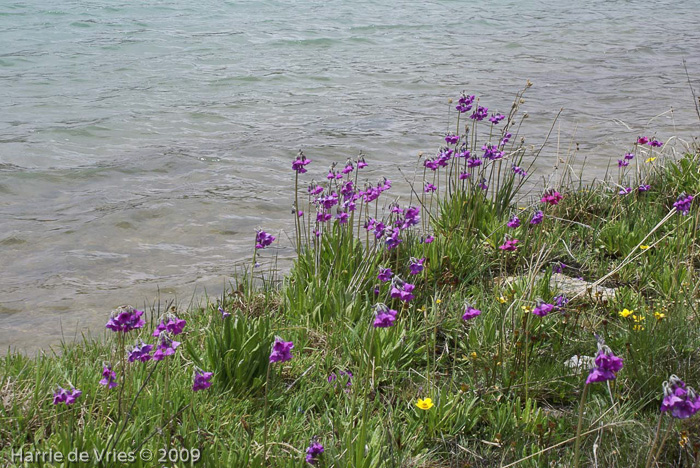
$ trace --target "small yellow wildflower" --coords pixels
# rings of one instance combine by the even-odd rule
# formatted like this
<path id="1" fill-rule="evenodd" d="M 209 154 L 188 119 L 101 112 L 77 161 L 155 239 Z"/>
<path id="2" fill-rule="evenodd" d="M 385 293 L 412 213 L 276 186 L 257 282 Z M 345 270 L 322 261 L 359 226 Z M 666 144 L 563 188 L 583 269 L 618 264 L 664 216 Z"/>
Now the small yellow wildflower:
<path id="1" fill-rule="evenodd" d="M 645 160 L 645 163 L 652 163 L 658 158 L 654 157 L 650 157 Z"/>
<path id="2" fill-rule="evenodd" d="M 505 297 L 503 296 L 499 296 L 498 299 L 498 301 L 502 304 L 506 303 L 507 301 Z"/>
<path id="3" fill-rule="evenodd" d="M 623 311 L 619 312 L 619 315 L 624 318 L 626 318 L 634 313 L 634 310 L 629 310 L 625 308 Z"/>
<path id="4" fill-rule="evenodd" d="M 531 308 L 527 306 L 521 306 L 521 308 L 524 312 L 529 313 L 531 310 Z"/>
<path id="5" fill-rule="evenodd" d="M 470 355 L 470 356 L 472 359 L 476 359 L 477 358 L 477 354 L 476 352 L 472 352 Z"/>
<path id="6" fill-rule="evenodd" d="M 418 399 L 417 403 L 416 404 L 420 409 L 424 410 L 428 410 L 434 406 L 434 405 L 431 398 L 430 398 L 423 399 Z"/>
<path id="7" fill-rule="evenodd" d="M 634 324 L 633 330 L 636 331 L 641 331 L 645 330 L 645 327 L 639 324 L 635 325 Z"/>
<path id="8" fill-rule="evenodd" d="M 645 321 L 645 316 L 640 316 L 642 315 L 636 316 L 638 315 L 632 315 L 633 320 L 637 323 L 640 323 Z"/>
<path id="9" fill-rule="evenodd" d="M 648 245 L 640 245 L 640 250 L 646 250 L 650 248 L 650 246 Z"/>
<path id="10" fill-rule="evenodd" d="M 684 448 L 687 444 L 689 440 L 687 431 L 682 431 L 680 435 L 679 441 L 679 445 Z"/>
<path id="11" fill-rule="evenodd" d="M 442 300 L 440 299 L 436 299 L 436 304 L 441 304 L 442 302 Z"/>
<path id="12" fill-rule="evenodd" d="M 661 313 L 657 311 L 658 312 L 654 312 L 654 315 L 657 320 L 661 320 L 665 318 L 667 316 L 663 313 Z"/>

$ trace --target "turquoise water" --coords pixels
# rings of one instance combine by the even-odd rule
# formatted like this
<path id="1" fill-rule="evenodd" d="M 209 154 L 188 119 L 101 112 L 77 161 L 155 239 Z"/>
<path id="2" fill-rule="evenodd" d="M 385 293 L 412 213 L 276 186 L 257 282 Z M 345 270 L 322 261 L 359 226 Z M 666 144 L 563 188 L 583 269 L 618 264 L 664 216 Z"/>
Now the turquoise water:
<path id="1" fill-rule="evenodd" d="M 108 312 L 118 304 L 151 302 L 157 289 L 187 301 L 195 288 L 217 291 L 238 262 L 250 255 L 253 228 L 261 225 L 276 232 L 289 228 L 290 161 L 300 147 L 313 159 L 316 170 L 364 150 L 376 172 L 399 178 L 396 166 L 413 160 L 418 151 L 433 152 L 446 128 L 447 99 L 464 90 L 478 94 L 490 108 L 507 110 L 514 94 L 529 79 L 534 83 L 522 108 L 529 114 L 522 131 L 532 145 L 541 144 L 559 108 L 565 108 L 551 144 L 543 153 L 543 169 L 555 163 L 573 137 L 589 167 L 588 176 L 601 175 L 639 133 L 654 133 L 663 140 L 673 135 L 688 138 L 699 129 L 681 60 L 686 59 L 694 86 L 700 90 L 700 1 L 441 1 L 437 2 L 323 1 L 153 1 L 149 2 L 4 0 L 0 5 L 0 218 L 0 348 L 36 349 L 86 329 L 100 329 Z"/>

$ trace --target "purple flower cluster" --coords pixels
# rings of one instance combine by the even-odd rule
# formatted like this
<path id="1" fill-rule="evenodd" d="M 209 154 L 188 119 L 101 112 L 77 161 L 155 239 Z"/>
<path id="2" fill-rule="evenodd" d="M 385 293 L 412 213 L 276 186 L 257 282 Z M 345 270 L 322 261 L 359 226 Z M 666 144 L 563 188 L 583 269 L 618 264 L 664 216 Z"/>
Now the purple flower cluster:
<path id="1" fill-rule="evenodd" d="M 445 136 L 445 140 L 447 144 L 453 144 L 453 145 L 458 143 L 460 138 L 458 135 L 452 134 L 448 134 Z"/>
<path id="2" fill-rule="evenodd" d="M 311 162 L 311 159 L 306 158 L 303 152 L 299 151 L 297 158 L 293 161 L 292 165 L 292 169 L 299 174 L 308 172 L 305 166 Z"/>
<path id="3" fill-rule="evenodd" d="M 380 268 L 379 273 L 377 277 L 382 282 L 386 282 L 390 281 L 393 275 L 392 269 L 388 268 Z"/>
<path id="4" fill-rule="evenodd" d="M 337 376 L 335 373 L 331 373 L 328 377 L 327 380 L 330 384 L 331 383 L 335 382 L 340 378 L 346 377 L 347 379 L 346 387 L 350 387 L 352 384 L 353 373 L 350 370 L 344 371 L 341 370 Z"/>
<path id="5" fill-rule="evenodd" d="M 158 344 L 157 348 L 153 355 L 153 360 L 158 361 L 165 359 L 165 357 L 170 356 L 175 354 L 175 350 L 179 347 L 181 343 L 172 339 L 169 332 L 163 332 L 159 335 L 160 341 Z"/>
<path id="6" fill-rule="evenodd" d="M 653 137 L 650 138 L 645 136 L 642 136 L 638 137 L 637 143 L 641 145 L 647 145 L 647 144 L 652 147 L 659 147 L 663 146 L 663 142 L 660 141 Z"/>
<path id="7" fill-rule="evenodd" d="M 507 226 L 511 228 L 518 228 L 521 224 L 521 222 L 519 218 L 515 215 L 513 215 L 507 223 Z"/>
<path id="8" fill-rule="evenodd" d="M 319 460 L 319 458 L 324 451 L 323 445 L 319 443 L 315 437 L 311 441 L 310 445 L 307 449 L 306 462 L 314 466 Z"/>
<path id="9" fill-rule="evenodd" d="M 541 301 L 533 308 L 532 313 L 537 316 L 542 317 L 546 316 L 555 309 L 555 305 L 547 303 Z"/>
<path id="10" fill-rule="evenodd" d="M 213 375 L 213 372 L 204 372 L 198 369 L 196 369 L 194 376 L 193 391 L 197 391 L 207 389 L 212 385 L 210 381 Z"/>
<path id="11" fill-rule="evenodd" d="M 475 95 L 467 95 L 463 92 L 455 109 L 461 113 L 465 113 L 472 109 L 473 104 L 475 99 Z"/>
<path id="12" fill-rule="evenodd" d="M 527 172 L 521 167 L 518 166 L 514 164 L 512 166 L 512 172 L 513 170 L 514 174 L 519 175 L 522 177 L 523 177 L 527 176 Z"/>
<path id="13" fill-rule="evenodd" d="M 689 213 L 692 202 L 694 198 L 692 195 L 688 195 L 683 193 L 678 196 L 677 201 L 673 203 L 673 207 L 682 215 L 686 215 Z"/>
<path id="14" fill-rule="evenodd" d="M 390 294 L 391 298 L 397 298 L 402 301 L 408 302 L 414 298 L 413 292 L 415 285 L 402 281 L 398 276 L 394 276 L 392 283 L 392 288 Z"/>
<path id="15" fill-rule="evenodd" d="M 138 361 L 142 362 L 146 362 L 152 359 L 150 353 L 153 349 L 153 345 L 149 344 L 145 344 L 142 340 L 139 344 L 134 346 L 129 353 L 128 361 L 131 362 Z"/>
<path id="16" fill-rule="evenodd" d="M 557 191 L 553 189 L 548 189 L 543 195 L 540 201 L 547 204 L 552 205 L 557 205 L 564 197 Z"/>
<path id="17" fill-rule="evenodd" d="M 517 249 L 517 245 L 520 241 L 517 239 L 507 239 L 503 245 L 499 246 L 499 249 L 506 251 L 516 251 Z"/>
<path id="18" fill-rule="evenodd" d="M 532 225 L 536 225 L 541 224 L 544 218 L 544 214 L 542 210 L 537 210 L 532 217 L 530 221 L 531 226 Z"/>
<path id="19" fill-rule="evenodd" d="M 640 193 L 649 191 L 651 187 L 649 184 L 643 184 L 639 185 L 638 189 L 637 189 Z"/>
<path id="20" fill-rule="evenodd" d="M 269 363 L 281 362 L 285 362 L 291 360 L 293 356 L 292 357 L 291 351 L 294 347 L 293 343 L 292 341 L 288 342 L 283 341 L 280 337 L 276 337 L 272 347 L 271 353 L 269 357 Z"/>
<path id="21" fill-rule="evenodd" d="M 396 310 L 391 309 L 383 303 L 375 304 L 375 318 L 373 324 L 374 328 L 387 328 L 393 326 L 395 322 L 397 314 Z"/>
<path id="22" fill-rule="evenodd" d="M 481 315 L 482 311 L 473 307 L 470 303 L 466 303 L 465 306 L 465 311 L 461 318 L 465 321 L 468 321 L 475 318 L 480 315 Z"/>
<path id="23" fill-rule="evenodd" d="M 623 187 L 619 190 L 618 194 L 623 196 L 626 195 L 630 194 L 632 192 L 632 188 L 630 187 Z"/>
<path id="24" fill-rule="evenodd" d="M 553 298 L 553 302 L 556 310 L 561 310 L 568 304 L 569 300 L 564 294 L 563 294 L 556 296 Z"/>
<path id="25" fill-rule="evenodd" d="M 437 188 L 434 184 L 430 183 L 426 183 L 424 189 L 425 193 L 429 193 L 434 192 L 438 189 Z"/>
<path id="26" fill-rule="evenodd" d="M 144 326 L 145 322 L 142 317 L 143 311 L 137 310 L 130 306 L 122 306 L 112 312 L 110 318 L 106 324 L 106 328 L 116 332 L 126 333 L 132 330 L 140 328 Z"/>
<path id="27" fill-rule="evenodd" d="M 662 412 L 670 411 L 670 415 L 674 418 L 681 419 L 686 419 L 692 416 L 700 410 L 700 397 L 692 387 L 686 387 L 686 383 L 673 374 L 667 381 L 662 384 L 664 396 L 660 410 Z"/>
<path id="28" fill-rule="evenodd" d="M 173 335 L 181 334 L 186 324 L 186 320 L 182 319 L 170 314 L 168 314 L 156 327 L 153 333 L 153 336 L 158 337 L 163 331 L 167 331 Z"/>
<path id="29" fill-rule="evenodd" d="M 256 242 L 255 249 L 264 249 L 272 244 L 276 238 L 263 230 L 258 230 L 256 236 Z"/>
<path id="30" fill-rule="evenodd" d="M 488 109 L 487 107 L 477 106 L 477 109 L 470 115 L 470 119 L 478 121 L 481 121 L 488 117 Z"/>
<path id="31" fill-rule="evenodd" d="M 412 257 L 410 260 L 409 266 L 410 274 L 415 275 L 416 275 L 423 271 L 426 258 L 416 259 Z"/>
<path id="32" fill-rule="evenodd" d="M 102 378 L 99 382 L 100 385 L 106 386 L 111 389 L 117 386 L 116 377 L 116 373 L 112 369 L 111 365 L 106 365 L 103 367 Z"/>
<path id="33" fill-rule="evenodd" d="M 505 120 L 505 115 L 501 114 L 492 114 L 492 115 L 489 119 L 489 121 L 493 123 L 495 125 L 499 124 L 504 118 Z"/>
<path id="34" fill-rule="evenodd" d="M 616 373 L 623 368 L 623 359 L 614 355 L 610 348 L 605 345 L 599 344 L 599 350 L 594 362 L 595 366 L 591 370 L 586 380 L 586 384 L 597 382 L 602 382 L 616 379 Z"/>
<path id="35" fill-rule="evenodd" d="M 67 406 L 71 405 L 82 395 L 82 391 L 74 387 L 69 391 L 59 386 L 53 395 L 53 405 L 57 405 L 63 403 Z"/>

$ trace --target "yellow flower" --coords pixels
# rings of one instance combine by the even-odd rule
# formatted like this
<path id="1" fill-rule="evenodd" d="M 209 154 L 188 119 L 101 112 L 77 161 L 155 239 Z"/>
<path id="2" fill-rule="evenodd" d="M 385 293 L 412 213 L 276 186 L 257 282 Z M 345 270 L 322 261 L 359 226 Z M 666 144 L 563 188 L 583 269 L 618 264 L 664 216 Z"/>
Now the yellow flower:
<path id="1" fill-rule="evenodd" d="M 424 410 L 428 410 L 434 406 L 434 405 L 431 398 L 430 398 L 423 399 L 418 399 L 417 403 L 416 404 L 420 409 Z"/>
<path id="2" fill-rule="evenodd" d="M 645 330 L 645 327 L 641 325 L 637 324 L 638 325 L 634 325 L 633 330 L 636 331 L 641 331 Z"/>
<path id="3" fill-rule="evenodd" d="M 436 299 L 436 304 L 441 304 L 442 302 L 442 300 L 440 299 Z"/>
<path id="4" fill-rule="evenodd" d="M 645 321 L 645 317 L 640 315 L 641 316 L 633 315 L 632 316 L 633 320 L 637 323 L 641 323 L 641 322 Z"/>
<path id="5" fill-rule="evenodd" d="M 629 310 L 625 308 L 623 311 L 619 312 L 619 315 L 624 318 L 627 318 L 628 316 L 633 314 L 634 312 L 633 310 Z"/>
<path id="6" fill-rule="evenodd" d="M 531 308 L 527 306 L 521 306 L 521 308 L 524 312 L 529 313 L 531 310 Z"/>
<path id="7" fill-rule="evenodd" d="M 476 359 L 477 358 L 477 354 L 476 352 L 472 352 L 470 355 L 472 359 Z"/>
<path id="8" fill-rule="evenodd" d="M 640 245 L 640 250 L 646 250 L 650 248 L 650 246 L 648 245 Z"/>
<path id="9" fill-rule="evenodd" d="M 508 301 L 507 300 L 506 298 L 502 296 L 498 296 L 498 302 L 502 303 L 500 304 L 504 304 Z"/>
<path id="10" fill-rule="evenodd" d="M 658 312 L 654 312 L 654 315 L 657 320 L 661 320 L 666 317 L 664 313 L 661 313 L 657 311 Z"/>
<path id="11" fill-rule="evenodd" d="M 682 431 L 680 435 L 679 442 L 679 444 L 681 447 L 685 447 L 687 445 L 688 441 L 689 440 L 687 431 Z"/>
<path id="12" fill-rule="evenodd" d="M 658 158 L 654 157 L 650 157 L 645 160 L 646 163 L 652 163 Z"/>

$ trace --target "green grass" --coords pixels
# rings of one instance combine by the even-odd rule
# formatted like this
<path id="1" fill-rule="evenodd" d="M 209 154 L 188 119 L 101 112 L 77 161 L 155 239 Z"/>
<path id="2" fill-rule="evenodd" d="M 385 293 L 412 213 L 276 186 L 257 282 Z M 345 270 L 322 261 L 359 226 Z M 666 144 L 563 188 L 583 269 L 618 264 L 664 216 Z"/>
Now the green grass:
<path id="1" fill-rule="evenodd" d="M 648 164 L 640 150 L 635 160 L 636 169 L 619 175 L 618 184 L 651 183 L 651 191 L 620 196 L 612 182 L 585 187 L 575 180 L 557 187 L 565 197 L 557 206 L 542 206 L 538 196 L 516 202 L 521 184 L 506 162 L 480 168 L 490 184 L 489 193 L 456 179 L 457 171 L 439 174 L 443 184 L 432 200 L 415 187 L 424 204 L 421 224 L 403 233 L 400 246 L 390 251 L 357 226 L 360 215 L 345 227 L 335 223 L 316 241 L 305 226 L 298 258 L 280 283 L 269 275 L 253 290 L 247 276 L 207 308 L 175 309 L 187 322 L 177 354 L 159 363 L 121 363 L 120 342 L 114 333 L 32 358 L 11 352 L 0 361 L 0 456 L 10 467 L 12 451 L 88 451 L 92 461 L 80 464 L 40 463 L 25 466 L 122 466 L 115 461 L 97 463 L 92 451 L 136 452 L 134 461 L 123 466 L 189 466 L 191 462 L 140 462 L 138 450 L 199 450 L 198 466 L 304 466 L 305 450 L 314 435 L 325 447 L 319 467 L 414 467 L 573 466 L 579 403 L 587 372 L 564 366 L 571 356 L 596 354 L 596 333 L 625 363 L 614 382 L 591 384 L 582 419 L 581 466 L 630 467 L 645 465 L 659 418 L 662 382 L 675 373 L 692 386 L 700 386 L 699 256 L 698 211 L 694 205 L 688 216 L 673 213 L 661 224 L 680 192 L 700 193 L 700 155 L 692 149 L 676 161 L 659 154 Z M 575 298 L 562 310 L 541 318 L 528 312 L 538 300 L 551 301 L 559 292 L 550 288 L 549 278 L 558 263 L 565 263 L 564 274 L 618 289 L 615 298 L 607 303 L 585 294 Z M 680 422 L 664 416 L 660 440 L 669 431 L 657 461 L 658 466 L 698 466 L 700 415 Z M 415 298 L 406 305 L 388 297 L 389 285 L 377 282 L 378 269 L 383 266 L 416 285 Z M 293 359 L 280 365 L 267 363 L 275 335 L 294 342 Z M 373 329 L 373 305 L 382 301 L 399 312 L 395 327 Z M 168 306 L 147 311 L 147 326 L 126 335 L 126 345 L 141 339 L 152 342 L 151 331 Z M 59 386 L 80 388 L 83 394 L 73 406 L 52 405 L 52 392 Z M 214 372 L 213 386 L 203 392 L 191 391 L 194 367 Z M 112 363 L 120 379 L 116 390 L 99 386 L 103 362 Z M 407 272 L 410 257 L 427 258 L 425 271 L 414 277 Z M 461 318 L 466 300 L 483 312 L 467 324 Z M 505 235 L 520 239 L 516 253 L 499 250 Z M 536 207 L 545 210 L 545 222 L 534 227 L 527 222 Z M 508 152 L 518 162 L 527 157 L 524 147 L 513 145 Z M 435 406 L 425 411 L 415 406 L 418 398 L 431 397 Z M 511 230 L 505 223 L 517 212 L 522 226 Z M 348 369 L 352 376 L 329 382 L 328 376 Z M 390 211 L 380 203 L 377 216 L 389 221 Z M 644 320 L 618 315 L 625 307 Z M 267 458 L 263 440 L 267 406 Z M 271 255 L 264 249 L 256 254 L 258 261 Z M 233 315 L 223 320 L 219 304 Z M 429 232 L 436 240 L 430 244 L 422 242 Z M 374 202 L 364 211 L 374 213 Z"/>

